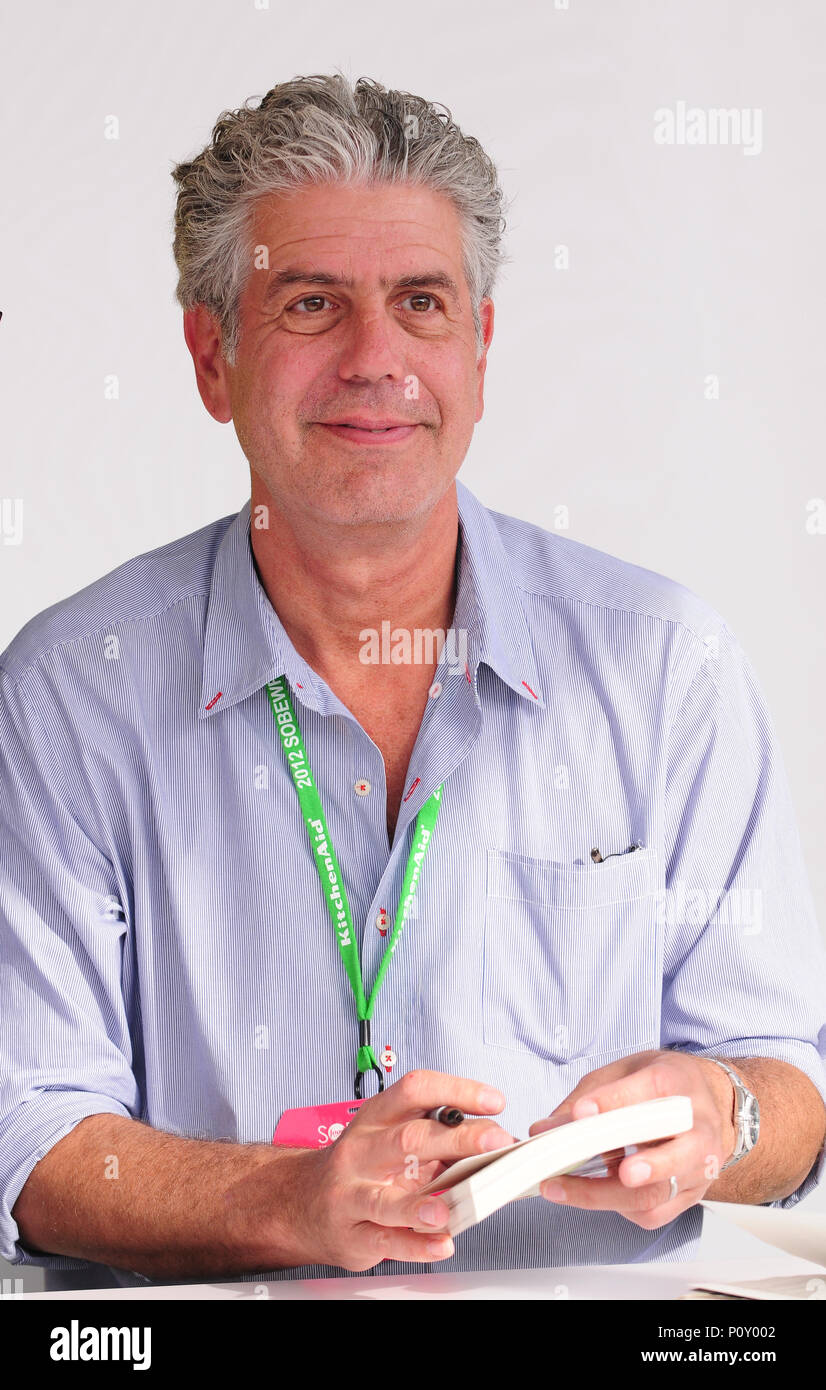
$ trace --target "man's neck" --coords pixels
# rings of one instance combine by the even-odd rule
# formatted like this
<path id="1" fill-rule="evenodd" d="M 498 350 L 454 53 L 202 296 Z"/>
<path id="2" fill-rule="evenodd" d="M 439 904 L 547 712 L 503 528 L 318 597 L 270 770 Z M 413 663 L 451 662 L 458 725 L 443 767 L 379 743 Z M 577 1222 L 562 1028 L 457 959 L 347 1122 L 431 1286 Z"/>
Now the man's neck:
<path id="1" fill-rule="evenodd" d="M 459 527 L 455 483 L 429 513 L 411 522 L 367 528 L 340 525 L 335 528 L 296 526 L 267 499 L 269 527 L 255 528 L 256 506 L 266 499 L 253 487 L 251 541 L 258 578 L 296 650 L 325 679 L 332 671 L 358 676 L 364 640 L 359 634 L 370 628 L 381 636 L 383 623 L 414 633 L 414 629 L 447 630 L 452 624 L 456 598 Z M 372 668 L 362 665 L 365 678 Z"/>

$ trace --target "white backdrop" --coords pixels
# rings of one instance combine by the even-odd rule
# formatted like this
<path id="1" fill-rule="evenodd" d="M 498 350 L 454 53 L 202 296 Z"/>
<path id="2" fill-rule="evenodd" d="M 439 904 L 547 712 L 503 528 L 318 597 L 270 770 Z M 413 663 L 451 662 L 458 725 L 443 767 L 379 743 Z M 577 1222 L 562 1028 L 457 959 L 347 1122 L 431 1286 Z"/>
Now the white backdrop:
<path id="1" fill-rule="evenodd" d="M 418 0 L 415 6 L 236 0 L 143 0 L 140 6 L 7 0 L 3 32 L 3 226 L 0 364 L 6 400 L 0 418 L 0 649 L 36 613 L 131 557 L 238 509 L 249 494 L 249 469 L 231 427 L 218 427 L 201 405 L 174 295 L 172 164 L 202 149 L 220 112 L 296 75 L 340 70 L 442 101 L 493 157 L 512 203 L 487 382 L 487 407 L 460 475 L 487 505 L 553 528 L 561 506 L 569 510 L 567 535 L 678 579 L 721 611 L 755 666 L 779 732 L 822 929 L 826 920 L 826 671 L 822 618 L 826 541 L 822 411 L 824 366 L 824 12 L 821 0 L 540 0 Z M 706 1247 L 738 1253 L 752 1244 L 709 1219 Z M 719 108 L 730 112 L 729 143 L 701 117 Z M 21 543 L 13 543 L 14 499 L 23 499 Z M 679 144 L 682 118 L 705 140 Z M 670 117 L 677 123 L 673 143 L 657 143 Z M 119 398 L 106 399 L 105 382 L 117 376 Z M 826 1208 L 821 1190 L 808 1206 Z"/>

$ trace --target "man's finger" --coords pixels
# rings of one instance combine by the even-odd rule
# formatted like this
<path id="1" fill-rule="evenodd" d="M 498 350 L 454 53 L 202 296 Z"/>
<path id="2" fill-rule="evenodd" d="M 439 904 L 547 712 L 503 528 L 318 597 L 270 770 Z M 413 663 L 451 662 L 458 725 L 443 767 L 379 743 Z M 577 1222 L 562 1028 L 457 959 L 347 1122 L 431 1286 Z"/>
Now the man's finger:
<path id="1" fill-rule="evenodd" d="M 428 1262 L 449 1258 L 454 1252 L 453 1241 L 449 1235 L 435 1230 L 432 1234 L 418 1233 L 401 1226 L 378 1226 L 371 1223 L 365 1223 L 355 1228 L 354 1235 L 360 1248 L 364 1248 L 367 1256 L 374 1252 L 376 1263 L 389 1259 L 422 1262 Z"/>
<path id="2" fill-rule="evenodd" d="M 364 1222 L 381 1228 L 410 1229 L 421 1232 L 437 1234 L 444 1231 L 448 1221 L 450 1210 L 443 1198 L 435 1195 L 402 1193 L 394 1184 L 366 1184 L 356 1197 L 355 1214 L 360 1225 Z"/>
<path id="3" fill-rule="evenodd" d="M 540 1189 L 541 1195 L 549 1200 L 576 1206 L 595 1209 L 611 1209 L 623 1212 L 645 1210 L 671 1201 L 671 1176 L 676 1177 L 678 1192 L 691 1191 L 714 1179 L 706 1175 L 699 1152 L 698 1139 L 694 1131 L 670 1140 L 648 1145 L 624 1159 L 614 1174 L 604 1178 L 579 1178 L 566 1175 L 543 1182 Z"/>
<path id="4" fill-rule="evenodd" d="M 622 1076 L 582 1089 L 579 1095 L 573 1093 L 549 1116 L 533 1123 L 528 1130 L 531 1136 L 573 1121 L 629 1105 L 675 1093 L 673 1087 L 677 1080 L 670 1075 L 667 1065 L 664 1070 L 655 1062 Z"/>
<path id="5" fill-rule="evenodd" d="M 540 1187 L 540 1194 L 548 1200 L 568 1206 L 596 1210 L 614 1210 L 622 1214 L 650 1210 L 653 1206 L 664 1205 L 670 1198 L 670 1182 L 648 1183 L 640 1188 L 629 1188 L 617 1179 L 611 1177 L 594 1179 L 566 1177 L 544 1181 Z"/>
<path id="6" fill-rule="evenodd" d="M 528 1130 L 529 1138 L 551 1129 L 557 1128 L 570 1122 L 572 1117 L 570 1113 L 572 1106 L 561 1107 L 546 1118 L 533 1122 Z"/>
<path id="7" fill-rule="evenodd" d="M 636 1071 L 597 1086 L 580 1096 L 572 1103 L 570 1118 L 575 1120 L 649 1100 L 676 1094 L 684 1094 L 680 1087 L 685 1085 L 667 1061 L 658 1060 Z"/>
<path id="8" fill-rule="evenodd" d="M 617 1176 L 623 1184 L 632 1188 L 654 1184 L 669 1183 L 672 1175 L 676 1177 L 680 1188 L 691 1188 L 714 1181 L 719 1174 L 719 1156 L 705 1151 L 699 1130 L 693 1130 L 669 1140 L 641 1146 L 638 1152 L 623 1159 L 617 1170 Z"/>
<path id="9" fill-rule="evenodd" d="M 396 1177 L 396 1183 L 409 1183 L 409 1191 L 417 1191 L 443 1173 L 449 1165 L 437 1160 L 433 1160 L 419 1165 L 417 1169 L 409 1175 L 403 1172 Z"/>
<path id="10" fill-rule="evenodd" d="M 419 1112 L 424 1114 L 443 1105 L 455 1106 L 468 1114 L 483 1115 L 500 1113 L 506 1105 L 504 1094 L 475 1080 L 422 1069 L 418 1069 L 407 1073 L 381 1093 L 373 1097 L 362 1107 L 354 1122 L 369 1120 L 374 1123 L 388 1124 Z"/>
<path id="11" fill-rule="evenodd" d="M 650 1049 L 618 1060 L 583 1076 L 566 1098 L 546 1117 L 534 1123 L 529 1130 L 529 1135 L 533 1135 L 560 1124 L 569 1122 L 573 1117 L 571 1112 L 577 1100 L 601 1089 L 609 1083 L 620 1079 L 665 1055 L 663 1049 Z M 554 1125 L 547 1123 L 552 1120 Z"/>
<path id="12" fill-rule="evenodd" d="M 398 1125 L 380 1132 L 372 1140 L 371 1158 L 379 1163 L 386 1161 L 391 1172 L 409 1165 L 413 1159 L 418 1166 L 437 1161 L 450 1165 L 463 1158 L 489 1153 L 510 1146 L 514 1141 L 510 1134 L 494 1121 L 482 1119 L 470 1119 L 455 1127 L 448 1127 L 425 1117 L 413 1118 L 407 1117 Z"/>

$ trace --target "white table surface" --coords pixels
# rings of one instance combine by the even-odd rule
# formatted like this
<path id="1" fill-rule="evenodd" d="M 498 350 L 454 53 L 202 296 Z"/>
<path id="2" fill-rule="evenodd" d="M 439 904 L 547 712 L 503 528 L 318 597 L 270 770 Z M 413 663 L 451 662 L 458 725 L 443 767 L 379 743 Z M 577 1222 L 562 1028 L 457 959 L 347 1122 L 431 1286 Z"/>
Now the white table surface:
<path id="1" fill-rule="evenodd" d="M 572 1266 L 526 1270 L 323 1279 L 261 1283 L 247 1281 L 136 1287 L 132 1288 L 29 1293 L 20 1296 L 25 1300 L 159 1301 L 190 1300 L 389 1300 L 556 1300 L 567 1299 L 614 1300 L 670 1300 L 686 1293 L 693 1284 L 709 1281 L 727 1283 L 805 1273 L 824 1276 L 823 1266 L 796 1257 L 772 1252 L 756 1258 L 702 1260 L 688 1263 Z"/>

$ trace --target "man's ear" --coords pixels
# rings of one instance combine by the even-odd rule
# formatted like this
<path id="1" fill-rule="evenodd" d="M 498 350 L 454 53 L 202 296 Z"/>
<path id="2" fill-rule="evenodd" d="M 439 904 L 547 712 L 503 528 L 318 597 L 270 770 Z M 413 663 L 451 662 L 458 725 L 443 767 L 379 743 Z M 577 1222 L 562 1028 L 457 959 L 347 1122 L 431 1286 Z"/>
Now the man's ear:
<path id="1" fill-rule="evenodd" d="M 217 320 L 203 304 L 197 304 L 191 309 L 184 311 L 183 322 L 185 340 L 193 359 L 198 390 L 207 411 L 220 423 L 228 423 L 232 417 L 228 367 L 221 350 L 220 328 Z"/>
<path id="2" fill-rule="evenodd" d="M 489 298 L 485 298 L 480 301 L 479 313 L 482 330 L 483 346 L 482 351 L 477 363 L 477 408 L 475 418 L 475 424 L 481 420 L 484 409 L 484 379 L 487 362 L 487 352 L 493 336 L 494 318 L 494 308 L 493 301 Z"/>

